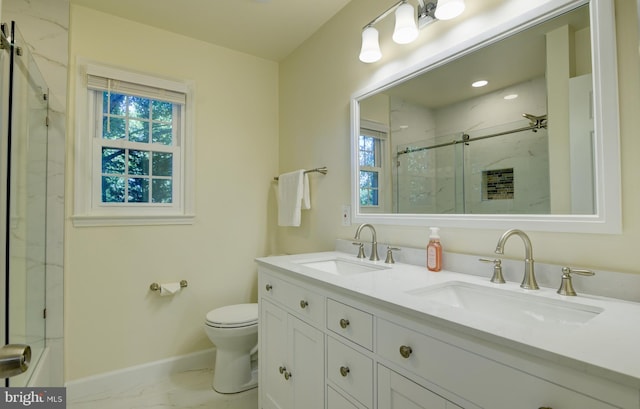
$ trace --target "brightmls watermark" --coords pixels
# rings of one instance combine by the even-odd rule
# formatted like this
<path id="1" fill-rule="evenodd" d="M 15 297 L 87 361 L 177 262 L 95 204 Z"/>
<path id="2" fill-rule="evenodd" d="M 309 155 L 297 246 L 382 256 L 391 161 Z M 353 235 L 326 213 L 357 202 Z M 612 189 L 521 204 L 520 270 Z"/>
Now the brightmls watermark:
<path id="1" fill-rule="evenodd" d="M 0 408 L 5 409 L 31 408 L 38 409 L 66 409 L 66 388 L 62 387 L 11 387 L 9 388 L 0 388 Z"/>

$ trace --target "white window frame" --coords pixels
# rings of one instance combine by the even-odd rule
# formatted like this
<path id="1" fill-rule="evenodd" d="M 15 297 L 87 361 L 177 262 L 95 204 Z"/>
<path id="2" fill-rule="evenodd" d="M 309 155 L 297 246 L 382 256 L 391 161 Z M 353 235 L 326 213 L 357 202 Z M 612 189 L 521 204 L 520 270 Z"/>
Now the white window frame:
<path id="1" fill-rule="evenodd" d="M 194 171 L 195 149 L 194 120 L 195 112 L 193 83 L 188 81 L 174 81 L 112 67 L 78 59 L 76 81 L 75 179 L 75 193 L 74 210 L 72 219 L 74 226 L 193 224 L 194 219 Z M 102 203 L 101 190 L 101 149 L 103 145 L 101 137 L 102 116 L 96 109 L 100 104 L 95 90 L 89 88 L 88 75 L 181 93 L 185 94 L 185 103 L 179 119 L 180 133 L 176 146 L 170 148 L 157 144 L 144 144 L 136 149 L 158 151 L 170 151 L 174 153 L 174 169 L 172 177 L 173 193 L 171 204 L 149 203 Z M 109 140 L 109 146 L 135 147 L 135 142 L 114 141 Z"/>

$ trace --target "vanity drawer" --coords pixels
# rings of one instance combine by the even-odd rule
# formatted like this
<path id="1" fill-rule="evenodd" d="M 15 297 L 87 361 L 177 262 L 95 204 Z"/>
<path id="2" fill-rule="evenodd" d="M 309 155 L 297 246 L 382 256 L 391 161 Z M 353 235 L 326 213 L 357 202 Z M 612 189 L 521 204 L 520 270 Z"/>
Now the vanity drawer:
<path id="1" fill-rule="evenodd" d="M 372 407 L 373 397 L 373 363 L 372 359 L 360 353 L 331 337 L 327 337 L 327 373 L 330 380 L 365 406 Z"/>
<path id="2" fill-rule="evenodd" d="M 360 409 L 360 408 L 329 386 L 327 389 L 327 408 L 332 409 Z"/>
<path id="3" fill-rule="evenodd" d="M 327 328 L 335 333 L 348 339 L 369 350 L 372 350 L 373 342 L 373 316 L 370 314 L 350 306 L 331 299 L 327 299 Z"/>
<path id="4" fill-rule="evenodd" d="M 611 405 L 524 372 L 525 368 L 514 368 L 412 330 L 379 318 L 376 327 L 376 339 L 378 354 L 383 358 L 481 407 L 488 408 L 508 407 L 512 409 L 527 409 L 543 407 L 593 409 L 614 409 Z"/>
<path id="5" fill-rule="evenodd" d="M 320 326 L 324 326 L 324 297 L 308 289 L 296 285 L 278 278 L 270 274 L 262 272 L 260 293 L 262 298 L 269 299 L 287 308 L 296 315 L 310 323 L 316 324 Z"/>

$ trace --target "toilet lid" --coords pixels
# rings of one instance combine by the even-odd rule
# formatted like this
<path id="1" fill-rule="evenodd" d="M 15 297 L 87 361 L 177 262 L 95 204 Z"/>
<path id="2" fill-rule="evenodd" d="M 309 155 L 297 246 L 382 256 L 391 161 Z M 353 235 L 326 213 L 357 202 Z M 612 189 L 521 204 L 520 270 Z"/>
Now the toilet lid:
<path id="1" fill-rule="evenodd" d="M 239 327 L 248 326 L 257 323 L 258 319 L 258 303 L 249 303 L 247 304 L 239 304 L 226 306 L 212 310 L 206 316 L 207 324 L 219 327 Z"/>

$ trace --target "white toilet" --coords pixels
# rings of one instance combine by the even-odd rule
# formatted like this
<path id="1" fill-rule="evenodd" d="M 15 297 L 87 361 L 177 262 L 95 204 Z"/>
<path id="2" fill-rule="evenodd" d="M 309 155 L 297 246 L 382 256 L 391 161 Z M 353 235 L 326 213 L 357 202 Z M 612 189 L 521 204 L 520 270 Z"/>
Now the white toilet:
<path id="1" fill-rule="evenodd" d="M 230 305 L 213 310 L 206 314 L 205 331 L 217 350 L 215 363 L 213 385 L 214 390 L 220 393 L 236 393 L 255 388 L 258 382 L 257 373 L 258 327 L 258 303 Z"/>

